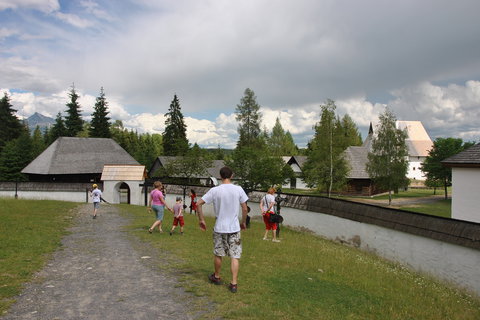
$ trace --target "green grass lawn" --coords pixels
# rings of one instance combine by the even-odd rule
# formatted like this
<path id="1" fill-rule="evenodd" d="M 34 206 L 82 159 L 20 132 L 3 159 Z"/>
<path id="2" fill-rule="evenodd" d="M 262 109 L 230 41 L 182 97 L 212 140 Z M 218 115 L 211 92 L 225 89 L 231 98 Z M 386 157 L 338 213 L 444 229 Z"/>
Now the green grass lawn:
<path id="1" fill-rule="evenodd" d="M 148 234 L 147 228 L 153 221 L 153 215 L 147 213 L 144 207 L 121 205 L 122 209 L 134 218 L 128 228 L 131 233 L 159 249 L 163 262 L 160 267 L 173 272 L 181 278 L 181 285 L 194 294 L 215 301 L 215 312 L 206 314 L 205 318 L 246 319 L 455 319 L 480 319 L 480 302 L 478 298 L 429 278 L 410 271 L 402 266 L 385 261 L 371 254 L 326 240 L 308 233 L 282 228 L 280 244 L 261 240 L 264 230 L 263 222 L 252 222 L 251 228 L 242 233 L 243 247 L 239 278 L 239 290 L 237 294 L 230 293 L 225 285 L 218 286 L 208 283 L 207 276 L 213 271 L 212 234 L 213 218 L 207 218 L 208 232 L 202 232 L 198 229 L 196 217 L 187 213 L 185 235 L 162 233 Z M 229 265 L 230 260 L 226 257 L 221 275 L 227 285 L 230 279 Z M 163 230 L 167 231 L 171 227 L 172 215 L 166 211 Z"/>
<path id="2" fill-rule="evenodd" d="M 0 316 L 13 301 L 13 297 L 21 292 L 22 284 L 31 280 L 33 273 L 43 267 L 50 254 L 61 245 L 60 241 L 71 221 L 68 212 L 78 204 L 66 202 L 53 201 L 20 200 L 0 198 Z"/>
<path id="3" fill-rule="evenodd" d="M 425 188 L 409 188 L 408 190 L 404 191 L 400 191 L 396 194 L 392 192 L 392 199 L 404 198 L 427 197 L 437 195 L 444 195 L 445 193 L 443 188 L 439 188 L 435 191 L 435 193 L 433 189 Z M 372 197 L 372 199 L 379 200 L 388 200 L 388 194 L 383 194 L 381 195 Z M 451 196 L 451 187 L 450 187 L 448 188 L 447 189 L 447 195 Z"/>
<path id="4" fill-rule="evenodd" d="M 411 206 L 401 207 L 399 208 L 408 211 L 438 216 L 447 218 L 451 218 L 451 199 L 443 199 L 437 201 L 416 206 Z"/>

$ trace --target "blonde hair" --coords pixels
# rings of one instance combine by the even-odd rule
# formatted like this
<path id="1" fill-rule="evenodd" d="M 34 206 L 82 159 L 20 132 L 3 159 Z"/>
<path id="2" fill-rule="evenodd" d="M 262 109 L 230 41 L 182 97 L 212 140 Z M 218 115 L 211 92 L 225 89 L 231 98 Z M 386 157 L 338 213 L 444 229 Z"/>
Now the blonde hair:
<path id="1" fill-rule="evenodd" d="M 97 184 L 93 184 L 92 186 L 93 188 L 97 188 L 98 187 Z"/>
<path id="2" fill-rule="evenodd" d="M 272 194 L 273 194 L 277 191 L 276 190 L 274 187 L 270 187 L 267 192 L 267 193 Z"/>
<path id="3" fill-rule="evenodd" d="M 157 188 L 162 188 L 163 186 L 161 182 L 159 181 L 155 181 L 153 184 L 154 187 Z"/>

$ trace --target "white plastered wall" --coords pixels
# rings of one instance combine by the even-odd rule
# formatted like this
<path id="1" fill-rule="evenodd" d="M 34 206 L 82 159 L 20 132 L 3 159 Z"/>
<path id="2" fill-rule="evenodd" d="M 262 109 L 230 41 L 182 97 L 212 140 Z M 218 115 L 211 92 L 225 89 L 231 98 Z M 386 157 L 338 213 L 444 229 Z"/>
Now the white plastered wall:
<path id="1" fill-rule="evenodd" d="M 454 168 L 452 170 L 452 218 L 480 223 L 480 168 Z"/>

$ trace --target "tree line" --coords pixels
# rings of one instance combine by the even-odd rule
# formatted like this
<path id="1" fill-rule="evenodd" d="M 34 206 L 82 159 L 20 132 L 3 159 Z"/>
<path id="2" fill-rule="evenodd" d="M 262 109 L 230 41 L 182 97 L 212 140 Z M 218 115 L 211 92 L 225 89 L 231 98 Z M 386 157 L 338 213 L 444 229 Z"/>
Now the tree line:
<path id="1" fill-rule="evenodd" d="M 290 179 L 296 178 L 290 166 L 286 165 L 281 156 L 306 155 L 306 161 L 302 169 L 302 178 L 307 186 L 330 195 L 334 191 L 340 191 L 345 187 L 350 167 L 345 158 L 345 150 L 350 146 L 362 146 L 362 139 L 357 126 L 348 113 L 341 117 L 337 115 L 335 102 L 329 99 L 321 105 L 319 121 L 313 126 L 314 133 L 305 150 L 297 147 L 290 132 L 283 129 L 278 116 L 270 133 L 262 125 L 263 117 L 261 107 L 253 90 L 247 88 L 235 109 L 239 137 L 234 150 L 230 151 L 219 147 L 213 150 L 200 148 L 196 143 L 190 145 L 186 133 L 187 129 L 181 109 L 179 97 L 175 94 L 165 115 L 165 131 L 161 134 L 140 133 L 125 128 L 120 120 L 110 122 L 108 103 L 102 86 L 89 122 L 82 119 L 78 93 L 72 84 L 64 116 L 60 111 L 56 117 L 54 125 L 43 132 L 37 126 L 31 135 L 26 124 L 19 120 L 7 94 L 0 101 L 0 121 L 6 125 L 0 126 L 0 180 L 21 181 L 27 178 L 19 172 L 57 139 L 62 136 L 112 138 L 139 162 L 149 168 L 159 155 L 177 157 L 155 175 L 164 177 L 175 176 L 194 184 L 196 176 L 204 174 L 214 159 L 222 160 L 233 169 L 240 185 L 248 191 L 283 185 Z M 409 186 L 406 176 L 408 168 L 408 151 L 405 141 L 407 133 L 395 127 L 396 117 L 387 107 L 384 112 L 380 115 L 366 169 L 371 178 L 378 187 L 390 191 Z M 442 167 L 440 161 L 465 149 L 474 143 L 463 143 L 462 139 L 440 138 L 435 141 L 432 149 L 422 168 L 426 174 L 428 186 L 447 187 L 451 182 L 451 169 Z"/>

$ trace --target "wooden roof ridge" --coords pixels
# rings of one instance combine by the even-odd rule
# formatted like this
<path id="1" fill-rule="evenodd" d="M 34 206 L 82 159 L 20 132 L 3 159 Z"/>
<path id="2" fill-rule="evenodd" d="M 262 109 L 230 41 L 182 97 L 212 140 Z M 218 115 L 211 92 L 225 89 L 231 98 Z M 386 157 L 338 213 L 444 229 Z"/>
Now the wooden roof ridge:
<path id="1" fill-rule="evenodd" d="M 459 153 L 441 161 L 443 165 L 451 167 L 480 167 L 480 143 L 478 143 Z"/>

